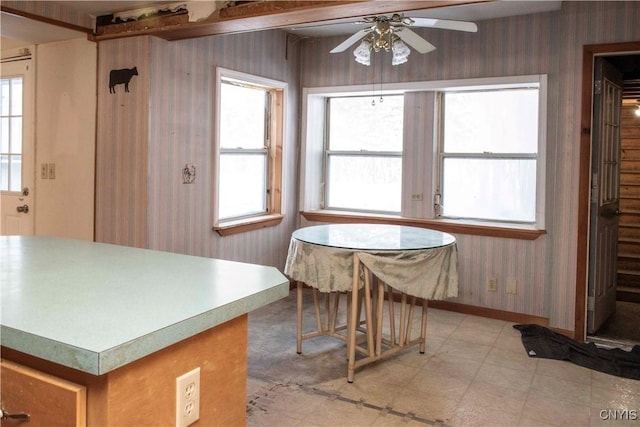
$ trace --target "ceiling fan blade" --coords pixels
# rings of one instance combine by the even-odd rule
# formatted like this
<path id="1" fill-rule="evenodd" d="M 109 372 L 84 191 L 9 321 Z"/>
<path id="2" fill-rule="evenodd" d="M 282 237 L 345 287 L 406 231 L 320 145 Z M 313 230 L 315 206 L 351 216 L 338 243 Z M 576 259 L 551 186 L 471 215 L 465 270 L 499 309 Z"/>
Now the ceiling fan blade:
<path id="1" fill-rule="evenodd" d="M 398 30 L 394 33 L 410 46 L 420 53 L 427 53 L 436 49 L 437 48 L 411 30 L 405 27 Z"/>
<path id="2" fill-rule="evenodd" d="M 426 18 L 411 18 L 414 22 L 411 26 L 436 28 L 452 30 L 471 32 L 477 32 L 477 26 L 474 22 L 463 21 L 449 20 Z"/>
<path id="3" fill-rule="evenodd" d="M 342 52 L 354 44 L 362 38 L 366 34 L 371 31 L 371 28 L 366 28 L 360 30 L 352 35 L 333 49 L 329 53 L 337 53 Z"/>

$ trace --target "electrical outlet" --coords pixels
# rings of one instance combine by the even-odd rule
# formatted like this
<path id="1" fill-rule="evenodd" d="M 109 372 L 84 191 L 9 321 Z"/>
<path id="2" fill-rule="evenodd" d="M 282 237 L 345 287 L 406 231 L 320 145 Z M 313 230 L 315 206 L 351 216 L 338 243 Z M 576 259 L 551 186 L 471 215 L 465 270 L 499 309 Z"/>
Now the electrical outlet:
<path id="1" fill-rule="evenodd" d="M 516 294 L 517 284 L 516 279 L 514 278 L 508 278 L 506 284 L 506 292 L 509 294 Z"/>
<path id="2" fill-rule="evenodd" d="M 199 419 L 200 375 L 200 369 L 199 367 L 176 378 L 176 427 L 185 427 L 190 425 Z"/>
<path id="3" fill-rule="evenodd" d="M 422 201 L 423 199 L 423 194 L 421 193 L 417 193 L 419 194 L 412 194 L 411 196 L 411 200 L 414 201 Z"/>
<path id="4" fill-rule="evenodd" d="M 492 277 L 487 280 L 487 290 L 492 292 L 496 292 L 497 290 L 497 278 L 493 277 Z"/>
<path id="5" fill-rule="evenodd" d="M 41 166 L 41 179 L 48 179 L 48 164 L 46 163 L 42 163 Z"/>

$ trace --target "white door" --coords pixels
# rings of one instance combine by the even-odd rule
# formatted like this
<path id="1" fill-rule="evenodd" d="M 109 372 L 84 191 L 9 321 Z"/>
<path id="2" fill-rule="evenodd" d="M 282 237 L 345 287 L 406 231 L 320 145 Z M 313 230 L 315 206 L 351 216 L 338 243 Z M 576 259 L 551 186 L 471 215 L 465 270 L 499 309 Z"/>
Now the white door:
<path id="1" fill-rule="evenodd" d="M 622 74 L 602 57 L 597 57 L 595 64 L 592 129 L 592 147 L 589 256 L 589 279 L 587 319 L 588 333 L 595 333 L 610 316 L 615 312 L 616 304 L 617 248 L 619 215 L 620 128 L 621 101 L 623 81 Z"/>
<path id="2" fill-rule="evenodd" d="M 24 60 L 4 61 L 0 64 L 0 93 L 1 97 L 0 120 L 0 231 L 0 235 L 27 235 L 34 234 L 34 210 L 35 174 L 34 170 L 35 160 L 34 133 L 34 73 L 31 59 Z"/>

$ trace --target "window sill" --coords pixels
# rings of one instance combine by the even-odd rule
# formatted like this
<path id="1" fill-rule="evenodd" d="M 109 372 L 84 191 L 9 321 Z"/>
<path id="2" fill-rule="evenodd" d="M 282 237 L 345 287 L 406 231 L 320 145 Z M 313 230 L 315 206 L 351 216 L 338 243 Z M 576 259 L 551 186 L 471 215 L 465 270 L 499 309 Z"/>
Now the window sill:
<path id="1" fill-rule="evenodd" d="M 283 219 L 283 215 L 279 214 L 271 214 L 257 217 L 225 222 L 213 227 L 213 230 L 222 236 L 227 236 L 268 227 L 275 226 L 281 223 Z"/>
<path id="2" fill-rule="evenodd" d="M 300 213 L 304 218 L 309 221 L 329 223 L 364 223 L 393 224 L 429 228 L 449 233 L 526 240 L 534 240 L 541 236 L 546 234 L 546 230 L 541 230 L 524 227 L 520 228 L 516 226 L 512 227 L 499 226 L 482 224 L 475 224 L 451 220 L 439 220 L 408 218 L 391 215 L 374 215 L 361 213 L 355 214 L 336 211 L 306 211 Z"/>

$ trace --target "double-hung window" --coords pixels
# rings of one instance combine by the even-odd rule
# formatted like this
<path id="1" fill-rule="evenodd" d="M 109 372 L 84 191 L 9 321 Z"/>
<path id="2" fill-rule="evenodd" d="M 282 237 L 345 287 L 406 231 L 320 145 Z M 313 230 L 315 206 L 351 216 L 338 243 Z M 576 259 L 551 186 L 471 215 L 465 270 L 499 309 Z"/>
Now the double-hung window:
<path id="1" fill-rule="evenodd" d="M 404 99 L 403 95 L 389 95 L 373 102 L 370 96 L 350 96 L 328 97 L 326 109 L 326 129 L 324 157 L 324 209 L 344 210 L 367 212 L 400 213 L 401 203 L 403 128 L 403 113 Z"/>
<path id="2" fill-rule="evenodd" d="M 217 158 L 217 191 L 215 215 L 215 228 L 219 230 L 251 222 L 269 219 L 281 214 L 281 194 L 283 118 L 284 83 L 223 69 L 218 69 L 218 109 L 216 154 Z"/>
<path id="3" fill-rule="evenodd" d="M 539 84 L 528 84 L 521 87 L 493 87 L 465 90 L 445 91 L 440 93 L 440 115 L 439 162 L 440 174 L 435 194 L 436 216 L 444 218 L 537 224 L 541 224 L 539 189 L 540 157 Z"/>
<path id="4" fill-rule="evenodd" d="M 524 239 L 537 234 L 545 227 L 546 141 L 546 75 L 527 75 L 470 79 L 389 83 L 381 86 L 382 101 L 366 86 L 350 86 L 307 88 L 303 91 L 303 110 L 301 165 L 301 210 L 306 219 L 314 221 L 329 221 L 348 215 L 365 219 L 378 214 L 387 221 L 433 224 L 437 221 L 439 227 L 464 227 L 474 234 L 485 228 L 492 234 L 498 228 L 524 231 Z"/>

